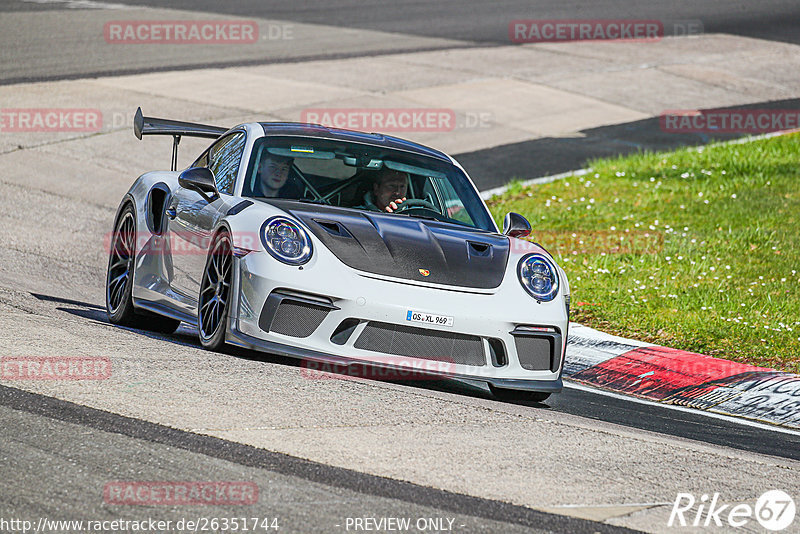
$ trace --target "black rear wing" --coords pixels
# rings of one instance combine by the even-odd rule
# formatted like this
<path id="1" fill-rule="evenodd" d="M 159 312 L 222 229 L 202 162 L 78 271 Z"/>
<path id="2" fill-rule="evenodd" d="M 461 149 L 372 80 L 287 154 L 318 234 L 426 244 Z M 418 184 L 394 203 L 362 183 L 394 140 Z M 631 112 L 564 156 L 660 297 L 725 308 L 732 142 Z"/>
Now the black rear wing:
<path id="1" fill-rule="evenodd" d="M 177 152 L 181 137 L 184 136 L 216 139 L 229 130 L 228 128 L 164 119 L 143 116 L 141 108 L 139 106 L 134 117 L 134 133 L 137 138 L 141 140 L 144 135 L 169 135 L 173 136 L 173 143 L 172 166 L 171 170 L 175 171 L 177 168 Z"/>

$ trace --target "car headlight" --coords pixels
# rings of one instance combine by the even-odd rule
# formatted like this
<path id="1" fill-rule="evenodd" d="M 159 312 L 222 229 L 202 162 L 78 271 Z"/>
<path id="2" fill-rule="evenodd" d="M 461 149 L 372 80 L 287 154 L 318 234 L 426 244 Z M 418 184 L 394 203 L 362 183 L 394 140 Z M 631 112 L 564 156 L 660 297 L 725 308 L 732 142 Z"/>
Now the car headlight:
<path id="1" fill-rule="evenodd" d="M 518 266 L 518 276 L 521 283 L 528 293 L 539 301 L 550 301 L 554 299 L 558 292 L 559 286 L 559 280 L 556 267 L 551 261 L 544 256 L 539 254 L 530 254 L 521 259 Z"/>
<path id="2" fill-rule="evenodd" d="M 262 243 L 267 251 L 274 257 L 280 261 L 292 265 L 301 265 L 307 263 L 311 257 L 313 251 L 311 241 L 306 231 L 291 219 L 280 216 L 269 218 L 262 226 L 261 231 Z"/>

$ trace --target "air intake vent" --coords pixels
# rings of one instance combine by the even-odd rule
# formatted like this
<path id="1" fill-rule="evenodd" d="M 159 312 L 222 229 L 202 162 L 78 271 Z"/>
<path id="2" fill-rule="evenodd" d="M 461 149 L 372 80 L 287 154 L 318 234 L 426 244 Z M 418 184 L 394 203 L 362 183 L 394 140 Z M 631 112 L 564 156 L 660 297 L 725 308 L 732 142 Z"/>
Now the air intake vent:
<path id="1" fill-rule="evenodd" d="M 267 298 L 261 312 L 259 319 L 259 327 L 266 332 L 273 332 L 289 336 L 302 338 L 310 336 L 319 326 L 330 311 L 339 309 L 327 297 L 303 294 L 289 290 L 274 290 Z"/>
<path id="2" fill-rule="evenodd" d="M 354 344 L 355 348 L 388 354 L 467 365 L 478 366 L 486 366 L 486 357 L 481 338 L 476 336 L 396 325 L 376 322 L 369 322 Z"/>
<path id="3" fill-rule="evenodd" d="M 553 372 L 557 371 L 560 365 L 562 342 L 562 335 L 550 327 L 539 330 L 532 330 L 540 327 L 517 327 L 513 332 L 517 354 L 521 366 L 526 370 L 539 371 L 549 370 Z"/>
<path id="4" fill-rule="evenodd" d="M 484 243 L 469 241 L 468 240 L 468 244 L 471 256 L 487 257 L 491 255 L 491 245 Z"/>
<path id="5" fill-rule="evenodd" d="M 354 318 L 349 318 L 340 323 L 339 325 L 333 333 L 330 339 L 332 343 L 339 345 L 344 345 L 350 338 L 350 337 L 354 332 L 356 327 L 359 325 L 360 321 Z"/>
<path id="6" fill-rule="evenodd" d="M 317 329 L 328 313 L 330 309 L 324 307 L 290 300 L 285 300 L 280 303 L 270 326 L 270 331 L 289 336 L 300 338 L 304 338 L 309 336 Z"/>
<path id="7" fill-rule="evenodd" d="M 339 222 L 313 219 L 317 224 L 330 234 L 335 236 L 342 237 L 352 237 L 345 227 Z"/>
<path id="8" fill-rule="evenodd" d="M 503 342 L 499 339 L 489 337 L 488 342 L 490 349 L 490 354 L 492 365 L 495 367 L 503 367 L 508 364 L 508 360 Z"/>
<path id="9" fill-rule="evenodd" d="M 518 355 L 521 366 L 525 369 L 530 370 L 549 370 L 551 367 L 551 345 L 549 340 L 544 338 L 530 337 L 517 337 L 515 341 Z"/>

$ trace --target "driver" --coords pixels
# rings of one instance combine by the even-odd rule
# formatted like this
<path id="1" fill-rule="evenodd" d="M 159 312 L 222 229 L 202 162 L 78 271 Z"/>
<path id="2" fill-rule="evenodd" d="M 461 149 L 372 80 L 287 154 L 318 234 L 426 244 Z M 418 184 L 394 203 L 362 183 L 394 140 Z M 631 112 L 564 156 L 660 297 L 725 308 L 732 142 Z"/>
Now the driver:
<path id="1" fill-rule="evenodd" d="M 260 177 L 258 181 L 256 194 L 266 198 L 272 198 L 280 196 L 280 191 L 286 184 L 288 180 L 291 167 L 293 163 L 293 158 L 268 154 L 261 158 L 259 173 Z"/>
<path id="2" fill-rule="evenodd" d="M 378 174 L 373 184 L 372 191 L 368 191 L 364 197 L 362 206 L 358 206 L 358 208 L 391 213 L 398 210 L 402 202 L 406 200 L 408 184 L 408 174 L 404 172 L 390 169 L 384 169 Z"/>

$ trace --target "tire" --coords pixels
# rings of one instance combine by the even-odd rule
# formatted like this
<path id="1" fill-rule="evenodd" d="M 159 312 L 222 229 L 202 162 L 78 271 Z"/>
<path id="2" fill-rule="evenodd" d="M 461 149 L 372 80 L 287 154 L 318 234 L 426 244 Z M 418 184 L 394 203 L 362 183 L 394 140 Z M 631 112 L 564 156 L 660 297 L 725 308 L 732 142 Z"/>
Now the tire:
<path id="1" fill-rule="evenodd" d="M 228 316 L 232 298 L 231 285 L 233 266 L 233 253 L 231 240 L 229 234 L 225 231 L 221 231 L 215 238 L 209 251 L 202 279 L 198 301 L 198 327 L 201 343 L 204 348 L 214 351 L 224 351 L 226 344 L 226 335 Z"/>
<path id="2" fill-rule="evenodd" d="M 136 223 L 135 212 L 132 205 L 128 204 L 123 210 L 115 226 L 110 245 L 106 284 L 106 309 L 111 323 L 132 328 L 145 329 L 167 334 L 173 333 L 180 326 L 180 321 L 171 318 L 149 313 L 139 313 L 134 308 L 132 298 L 132 283 L 135 263 Z"/>
<path id="3" fill-rule="evenodd" d="M 494 397 L 498 400 L 512 402 L 542 402 L 546 400 L 550 397 L 551 393 L 534 391 L 508 389 L 496 387 L 490 384 L 489 387 Z"/>
<path id="4" fill-rule="evenodd" d="M 138 321 L 132 302 L 131 289 L 135 256 L 135 234 L 136 230 L 134 210 L 129 203 L 121 213 L 113 231 L 109 253 L 106 284 L 106 307 L 111 323 L 124 326 L 134 326 Z"/>

